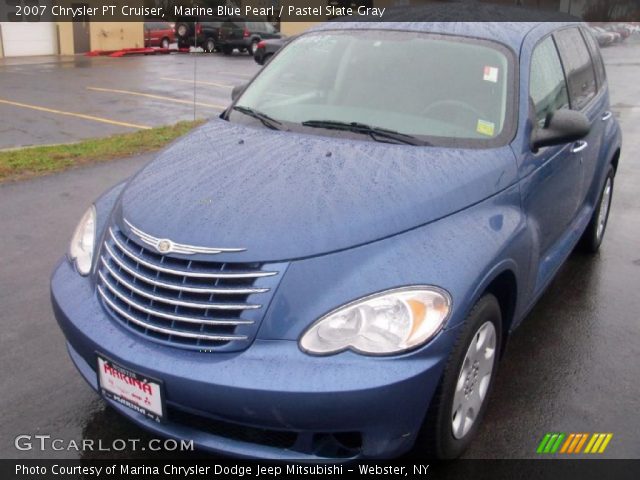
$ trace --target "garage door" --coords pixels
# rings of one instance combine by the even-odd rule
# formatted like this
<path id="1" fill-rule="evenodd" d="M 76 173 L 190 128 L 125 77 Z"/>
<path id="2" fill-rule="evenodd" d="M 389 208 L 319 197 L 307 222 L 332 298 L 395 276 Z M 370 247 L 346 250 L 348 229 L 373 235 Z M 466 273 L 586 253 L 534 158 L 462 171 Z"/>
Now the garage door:
<path id="1" fill-rule="evenodd" d="M 17 56 L 44 55 L 58 54 L 57 41 L 57 32 L 55 22 L 0 22 L 0 26 L 2 37 L 2 44 L 4 52 L 4 56 L 8 57 Z"/>

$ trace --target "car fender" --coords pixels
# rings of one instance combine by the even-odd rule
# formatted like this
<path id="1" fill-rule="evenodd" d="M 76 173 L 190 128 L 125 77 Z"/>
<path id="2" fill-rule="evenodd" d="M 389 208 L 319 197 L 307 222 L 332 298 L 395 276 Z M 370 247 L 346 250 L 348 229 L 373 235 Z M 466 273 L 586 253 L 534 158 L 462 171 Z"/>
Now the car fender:
<path id="1" fill-rule="evenodd" d="M 598 165 L 587 195 L 587 201 L 594 209 L 598 200 L 606 178 L 609 168 L 618 150 L 621 150 L 622 140 L 622 133 L 616 118 L 612 117 L 608 122 L 605 129 L 601 146 L 598 158 Z"/>
<path id="2" fill-rule="evenodd" d="M 124 188 L 126 186 L 127 180 L 125 180 L 113 186 L 94 201 L 94 205 L 96 209 L 96 241 L 95 252 L 99 252 L 99 246 L 102 245 L 112 214 L 114 207 Z M 95 268 L 98 255 L 94 254 L 92 271 L 95 271 Z"/>
<path id="3" fill-rule="evenodd" d="M 432 285 L 445 289 L 452 296 L 452 310 L 444 328 L 451 329 L 463 323 L 474 304 L 494 278 L 507 269 L 511 270 L 519 283 L 527 280 L 530 261 L 531 236 L 520 208 L 520 192 L 517 184 L 473 206 L 421 227 L 355 248 L 291 262 L 270 304 L 258 334 L 258 338 L 297 340 L 314 321 L 335 309 L 357 299 L 389 289 L 412 285 Z"/>

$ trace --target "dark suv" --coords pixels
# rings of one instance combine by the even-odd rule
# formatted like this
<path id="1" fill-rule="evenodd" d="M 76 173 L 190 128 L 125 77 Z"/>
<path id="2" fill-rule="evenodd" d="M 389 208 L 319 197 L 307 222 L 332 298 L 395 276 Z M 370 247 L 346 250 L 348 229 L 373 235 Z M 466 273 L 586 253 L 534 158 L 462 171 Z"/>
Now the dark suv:
<path id="1" fill-rule="evenodd" d="M 217 40 L 219 36 L 219 31 L 221 27 L 229 19 L 225 18 L 215 18 L 204 21 L 200 21 L 196 18 L 192 17 L 182 17 L 176 23 L 175 32 L 179 48 L 187 48 L 193 46 L 201 46 L 205 51 L 212 52 L 217 49 Z"/>
<path id="2" fill-rule="evenodd" d="M 271 23 L 264 21 L 249 21 L 240 18 L 226 21 L 220 29 L 216 45 L 227 55 L 231 54 L 236 48 L 242 52 L 247 51 L 253 56 L 257 48 L 258 43 L 262 40 L 269 39 L 277 39 L 282 38 L 281 32 L 280 34 Z"/>

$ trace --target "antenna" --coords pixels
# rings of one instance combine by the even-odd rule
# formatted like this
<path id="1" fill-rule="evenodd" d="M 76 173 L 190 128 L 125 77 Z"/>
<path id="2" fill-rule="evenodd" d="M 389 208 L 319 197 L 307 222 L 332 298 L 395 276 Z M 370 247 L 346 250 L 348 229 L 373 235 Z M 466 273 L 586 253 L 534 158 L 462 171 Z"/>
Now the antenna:
<path id="1" fill-rule="evenodd" d="M 196 81 L 197 75 L 197 58 L 198 54 L 197 49 L 197 19 L 194 23 L 194 60 L 193 64 L 194 68 L 193 73 L 193 121 L 197 120 L 196 119 L 196 101 L 197 85 Z"/>

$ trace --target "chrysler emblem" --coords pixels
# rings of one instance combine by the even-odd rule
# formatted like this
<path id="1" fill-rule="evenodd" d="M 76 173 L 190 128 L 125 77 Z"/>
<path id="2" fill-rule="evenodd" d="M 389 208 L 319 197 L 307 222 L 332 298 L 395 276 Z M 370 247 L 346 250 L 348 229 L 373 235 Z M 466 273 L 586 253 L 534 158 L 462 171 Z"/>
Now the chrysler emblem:
<path id="1" fill-rule="evenodd" d="M 161 253 L 167 253 L 171 250 L 172 246 L 171 240 L 163 239 L 158 242 L 157 246 L 157 250 Z"/>
<path id="2" fill-rule="evenodd" d="M 184 255 L 203 254 L 217 254 L 225 252 L 242 252 L 247 249 L 241 248 L 227 248 L 209 247 L 183 244 L 175 242 L 169 239 L 156 237 L 145 232 L 137 228 L 124 218 L 124 223 L 129 227 L 132 233 L 138 237 L 141 241 L 154 248 L 162 254 L 175 253 Z"/>

